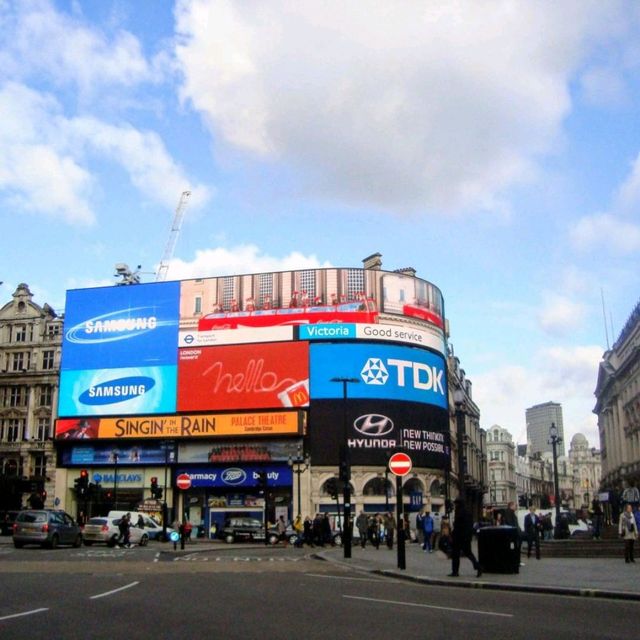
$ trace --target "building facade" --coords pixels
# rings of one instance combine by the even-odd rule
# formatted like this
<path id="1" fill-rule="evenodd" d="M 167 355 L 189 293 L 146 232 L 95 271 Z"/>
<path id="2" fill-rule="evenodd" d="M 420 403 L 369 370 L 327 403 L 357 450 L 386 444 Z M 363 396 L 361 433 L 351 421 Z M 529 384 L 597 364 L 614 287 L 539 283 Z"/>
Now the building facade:
<path id="1" fill-rule="evenodd" d="M 478 425 L 479 411 L 471 396 L 471 385 L 448 352 L 443 296 L 433 284 L 416 277 L 414 269 L 383 271 L 379 254 L 372 255 L 358 268 L 312 269 L 72 291 L 67 296 L 56 445 L 63 476 L 58 494 L 70 511 L 103 511 L 113 506 L 156 512 L 166 506 L 210 533 L 229 515 L 261 515 L 266 508 L 268 519 L 325 512 L 335 519 L 342 507 L 336 495 L 342 484 L 339 470 L 348 463 L 353 509 L 374 512 L 390 511 L 401 498 L 407 510 L 444 510 L 447 492 L 458 480 L 457 451 L 457 412 L 451 410 L 453 388 L 464 390 L 463 481 L 472 499 L 481 502 L 484 491 L 484 439 Z M 413 458 L 413 470 L 398 485 L 389 478 L 387 463 L 392 450 L 403 449 Z M 92 481 L 88 494 L 80 499 L 73 486 L 83 468 Z"/>
<path id="2" fill-rule="evenodd" d="M 18 284 L 11 301 L 0 308 L 0 509 L 6 510 L 41 502 L 47 506 L 54 506 L 56 462 L 53 444 L 53 431 L 58 395 L 63 320 L 47 303 L 42 306 L 35 303 L 28 284 Z"/>
<path id="3" fill-rule="evenodd" d="M 602 470 L 601 488 L 605 492 L 611 492 L 611 500 L 618 500 L 626 489 L 640 488 L 640 301 L 630 316 L 614 345 L 605 352 L 599 367 L 597 385 L 595 391 L 596 403 L 593 411 L 598 417 Z"/>
<path id="4" fill-rule="evenodd" d="M 526 409 L 526 417 L 527 439 L 530 446 L 529 454 L 533 455 L 537 453 L 552 452 L 552 446 L 549 440 L 549 431 L 552 424 L 556 425 L 558 432 L 559 439 L 557 447 L 557 452 L 559 456 L 564 455 L 564 432 L 563 425 L 562 408 L 559 403 L 551 402 L 546 402 Z"/>
<path id="5" fill-rule="evenodd" d="M 506 508 L 509 502 L 517 500 L 517 479 L 516 448 L 511 435 L 507 430 L 497 425 L 493 425 L 487 432 L 488 482 L 488 500 L 491 505 L 498 509 Z"/>
<path id="6" fill-rule="evenodd" d="M 577 433 L 572 438 L 568 455 L 573 474 L 573 481 L 572 494 L 575 508 L 590 508 L 594 499 L 598 499 L 600 493 L 601 475 L 602 471 L 600 450 L 590 447 L 587 439 L 583 434 Z"/>

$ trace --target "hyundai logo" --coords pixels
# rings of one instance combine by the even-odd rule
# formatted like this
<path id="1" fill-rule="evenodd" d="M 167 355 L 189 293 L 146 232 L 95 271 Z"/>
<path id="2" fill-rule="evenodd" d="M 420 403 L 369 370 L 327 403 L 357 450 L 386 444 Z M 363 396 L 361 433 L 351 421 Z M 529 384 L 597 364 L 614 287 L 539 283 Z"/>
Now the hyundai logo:
<path id="1" fill-rule="evenodd" d="M 380 358 L 369 358 L 361 371 L 361 376 L 364 382 L 369 385 L 378 385 L 382 386 L 386 383 L 389 376 L 388 372 L 384 364 Z"/>
<path id="2" fill-rule="evenodd" d="M 389 417 L 379 414 L 367 414 L 358 417 L 353 424 L 354 427 L 360 434 L 371 437 L 380 437 L 388 434 L 394 430 L 394 423 Z"/>
<path id="3" fill-rule="evenodd" d="M 221 478 L 222 482 L 228 485 L 240 485 L 245 481 L 247 476 L 245 470 L 238 468 L 229 468 L 222 471 Z"/>

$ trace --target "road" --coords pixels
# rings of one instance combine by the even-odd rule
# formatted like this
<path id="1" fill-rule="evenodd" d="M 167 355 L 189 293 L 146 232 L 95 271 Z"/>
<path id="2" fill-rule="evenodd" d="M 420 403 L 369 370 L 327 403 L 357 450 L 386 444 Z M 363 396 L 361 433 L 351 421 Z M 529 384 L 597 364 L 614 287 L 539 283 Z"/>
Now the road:
<path id="1" fill-rule="evenodd" d="M 186 637 L 236 639 L 300 637 L 306 639 L 420 637 L 451 640 L 476 637 L 517 639 L 573 637 L 614 639 L 631 637 L 640 608 L 637 602 L 603 600 L 429 586 L 357 572 L 316 560 L 303 550 L 244 548 L 240 545 L 175 555 L 160 545 L 128 550 L 97 548 L 47 550 L 0 548 L 0 577 L 4 591 L 0 603 L 0 637 L 5 638 L 117 639 Z"/>

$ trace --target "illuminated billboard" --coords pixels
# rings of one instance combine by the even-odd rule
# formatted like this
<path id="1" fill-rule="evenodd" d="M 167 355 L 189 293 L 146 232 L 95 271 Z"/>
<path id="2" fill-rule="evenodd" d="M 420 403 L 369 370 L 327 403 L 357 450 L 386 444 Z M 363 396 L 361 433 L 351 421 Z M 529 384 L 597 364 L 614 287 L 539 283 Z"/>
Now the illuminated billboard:
<path id="1" fill-rule="evenodd" d="M 176 412 L 176 381 L 177 369 L 175 365 L 170 366 L 134 367 L 113 369 L 61 370 L 58 416 L 91 416 L 133 414 L 138 415 Z"/>
<path id="2" fill-rule="evenodd" d="M 430 404 L 444 408 L 448 408 L 445 361 L 443 357 L 426 350 L 380 343 L 346 343 L 342 344 L 312 343 L 310 347 L 310 394 L 312 400 L 343 398 L 343 385 L 332 381 L 337 378 L 355 379 L 359 382 L 346 385 L 348 398 L 366 398 L 374 400 L 398 400 Z"/>
<path id="3" fill-rule="evenodd" d="M 194 411 L 240 409 L 257 409 L 308 406 L 309 399 L 308 386 L 309 373 L 308 360 L 308 344 L 304 342 L 291 342 L 181 349 L 179 355 L 178 378 L 178 411 Z"/>
<path id="4" fill-rule="evenodd" d="M 303 414 L 297 411 L 230 414 L 203 414 L 132 417 L 77 419 L 57 419 L 55 429 L 56 439 L 69 440 L 139 438 L 161 438 L 174 437 L 183 438 L 206 437 L 210 438 L 236 436 L 263 436 L 298 435 L 302 433 L 303 425 Z"/>
<path id="5" fill-rule="evenodd" d="M 434 406 L 416 403 L 387 401 L 356 400 L 348 399 L 345 403 L 332 400 L 314 400 L 310 410 L 308 435 L 310 455 L 315 464 L 326 465 L 337 465 L 340 448 L 347 438 L 352 464 L 377 465 L 386 466 L 391 452 L 395 447 L 402 447 L 410 455 L 415 466 L 435 468 L 446 468 L 450 458 L 450 446 L 448 428 L 448 411 Z"/>
<path id="6" fill-rule="evenodd" d="M 77 290 L 69 290 L 67 294 L 61 366 L 62 370 L 79 370 L 172 365 L 176 365 L 179 321 L 179 282 L 164 283 Z"/>

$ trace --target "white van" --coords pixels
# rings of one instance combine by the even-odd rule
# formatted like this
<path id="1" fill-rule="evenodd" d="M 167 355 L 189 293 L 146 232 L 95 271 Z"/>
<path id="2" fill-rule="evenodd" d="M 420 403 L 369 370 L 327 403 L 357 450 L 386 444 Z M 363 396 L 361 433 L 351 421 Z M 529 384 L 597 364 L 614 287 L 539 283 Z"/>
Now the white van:
<path id="1" fill-rule="evenodd" d="M 163 527 L 154 519 L 146 513 L 133 511 L 112 510 L 108 514 L 108 518 L 121 518 L 127 514 L 130 514 L 131 518 L 131 527 L 136 527 L 140 516 L 141 516 L 144 524 L 144 531 L 147 533 L 150 540 L 161 539 Z M 168 526 L 167 529 L 167 534 L 170 534 L 173 529 Z"/>

